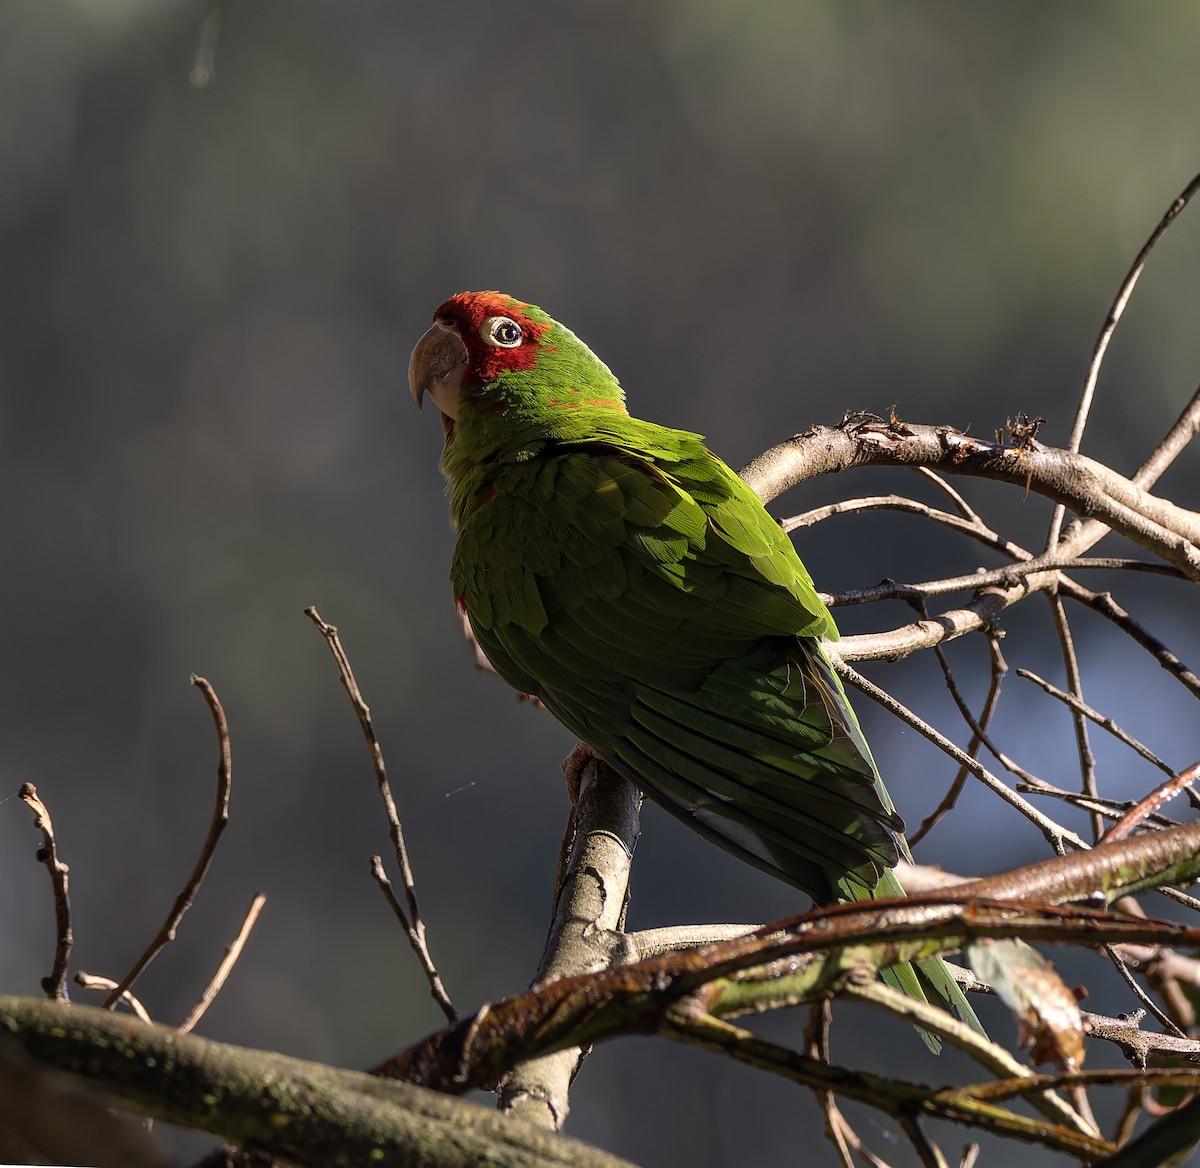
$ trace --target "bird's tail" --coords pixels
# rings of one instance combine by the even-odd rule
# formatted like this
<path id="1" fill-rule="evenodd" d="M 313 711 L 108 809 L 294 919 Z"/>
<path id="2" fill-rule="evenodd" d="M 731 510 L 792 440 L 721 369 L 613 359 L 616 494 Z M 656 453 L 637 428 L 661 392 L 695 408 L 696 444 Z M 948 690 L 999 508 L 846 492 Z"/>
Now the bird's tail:
<path id="1" fill-rule="evenodd" d="M 880 976 L 884 983 L 915 999 L 940 1005 L 956 1014 L 965 1023 L 985 1037 L 986 1033 L 962 990 L 940 957 L 923 958 L 915 963 L 900 963 L 880 970 Z M 888 870 L 873 892 L 876 897 L 900 897 L 905 895 L 893 872 Z M 936 1036 L 918 1027 L 920 1035 L 932 1052 L 938 1053 L 942 1045 Z"/>

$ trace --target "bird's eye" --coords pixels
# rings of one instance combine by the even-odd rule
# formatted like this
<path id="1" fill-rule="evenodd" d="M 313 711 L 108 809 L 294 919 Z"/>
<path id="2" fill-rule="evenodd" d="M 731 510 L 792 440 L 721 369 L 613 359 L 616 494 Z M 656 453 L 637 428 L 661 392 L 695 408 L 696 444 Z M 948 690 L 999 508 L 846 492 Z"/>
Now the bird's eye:
<path id="1" fill-rule="evenodd" d="M 524 339 L 524 335 L 519 325 L 510 318 L 502 316 L 492 316 L 485 320 L 481 328 L 481 333 L 485 342 L 496 347 L 509 348 L 518 347 Z"/>

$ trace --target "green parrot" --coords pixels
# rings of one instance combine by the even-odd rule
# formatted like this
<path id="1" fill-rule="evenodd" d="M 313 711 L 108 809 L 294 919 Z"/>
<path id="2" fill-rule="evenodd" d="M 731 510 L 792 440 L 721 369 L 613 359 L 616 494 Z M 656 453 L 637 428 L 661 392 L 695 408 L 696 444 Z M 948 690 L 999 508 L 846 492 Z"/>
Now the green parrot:
<path id="1" fill-rule="evenodd" d="M 713 843 L 827 903 L 904 895 L 891 869 L 908 852 L 903 830 L 850 704 L 821 644 L 838 632 L 790 540 L 750 488 L 698 436 L 631 417 L 615 375 L 571 332 L 537 307 L 497 292 L 466 292 L 444 302 L 409 360 L 410 389 L 419 406 L 427 393 L 441 412 L 446 439 L 442 460 L 457 539 L 451 571 L 456 603 L 495 672 L 519 691 L 536 696 L 561 723 L 646 794 Z M 926 987 L 978 1029 L 971 1007 L 939 958 L 918 963 Z M 915 997 L 927 996 L 911 965 L 883 970 L 885 980 Z"/>

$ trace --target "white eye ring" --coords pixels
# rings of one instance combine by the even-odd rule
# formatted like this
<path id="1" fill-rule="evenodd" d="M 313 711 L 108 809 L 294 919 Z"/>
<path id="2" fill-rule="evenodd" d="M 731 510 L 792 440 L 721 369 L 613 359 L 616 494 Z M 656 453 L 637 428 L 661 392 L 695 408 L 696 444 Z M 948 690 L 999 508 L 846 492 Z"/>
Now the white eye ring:
<path id="1" fill-rule="evenodd" d="M 486 343 L 495 347 L 506 348 L 515 348 L 521 345 L 524 339 L 524 334 L 520 326 L 511 318 L 504 316 L 491 316 L 484 320 L 480 330 L 482 337 Z"/>

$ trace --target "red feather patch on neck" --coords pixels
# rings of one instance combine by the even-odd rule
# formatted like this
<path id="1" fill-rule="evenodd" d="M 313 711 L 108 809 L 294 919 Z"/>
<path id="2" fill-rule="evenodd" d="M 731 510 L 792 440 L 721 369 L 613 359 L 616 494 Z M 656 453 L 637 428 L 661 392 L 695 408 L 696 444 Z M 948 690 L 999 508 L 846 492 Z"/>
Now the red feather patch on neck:
<path id="1" fill-rule="evenodd" d="M 469 363 L 468 382 L 478 385 L 487 385 L 503 372 L 528 370 L 536 367 L 541 339 L 550 330 L 550 325 L 533 321 L 527 314 L 528 305 L 498 291 L 458 293 L 442 304 L 435 313 L 435 319 L 455 326 L 468 351 Z M 514 321 L 521 329 L 525 338 L 519 346 L 512 348 L 497 347 L 484 341 L 481 330 L 484 321 L 493 316 L 504 316 Z"/>

